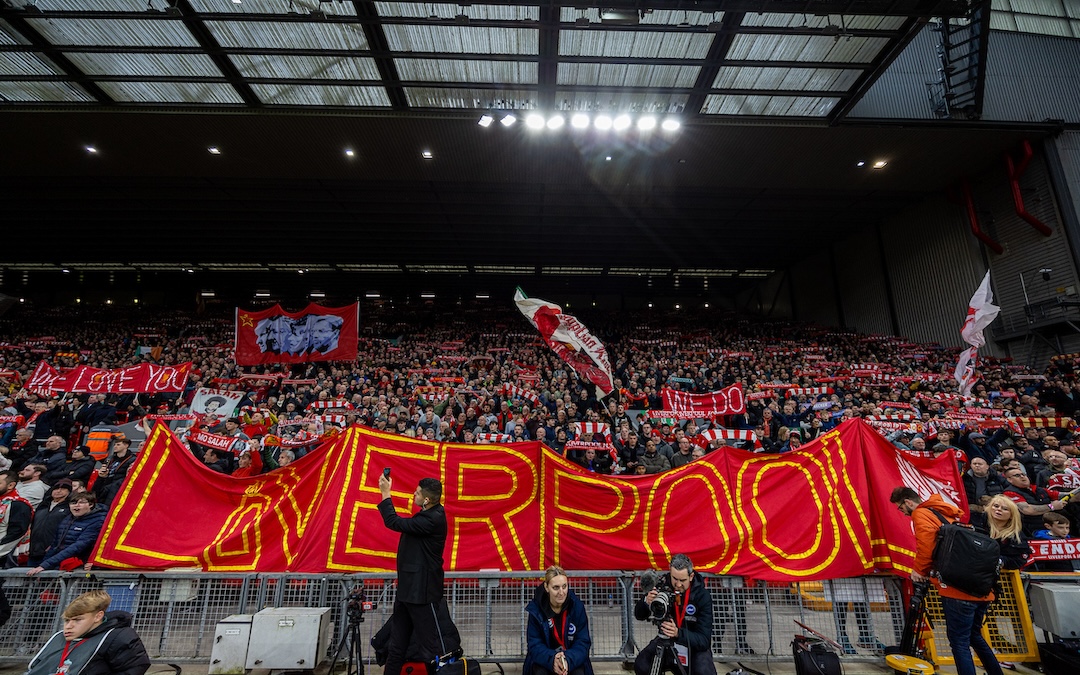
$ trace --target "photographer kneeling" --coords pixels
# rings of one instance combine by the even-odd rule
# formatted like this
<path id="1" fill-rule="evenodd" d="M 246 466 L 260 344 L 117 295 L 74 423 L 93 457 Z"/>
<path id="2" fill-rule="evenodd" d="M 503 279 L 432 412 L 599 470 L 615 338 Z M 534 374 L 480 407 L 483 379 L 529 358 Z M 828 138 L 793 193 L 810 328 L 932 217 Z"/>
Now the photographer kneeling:
<path id="1" fill-rule="evenodd" d="M 522 675 L 594 675 L 589 656 L 591 641 L 587 616 L 583 603 L 569 587 L 566 573 L 561 567 L 551 566 L 546 571 L 543 583 L 539 585 L 533 598 L 526 608 L 528 618 L 527 641 L 528 648 Z"/>
<path id="2" fill-rule="evenodd" d="M 635 606 L 635 615 L 638 620 L 650 620 L 658 626 L 659 635 L 640 651 L 635 660 L 635 675 L 649 675 L 653 672 L 654 660 L 660 658 L 660 668 L 655 673 L 664 671 L 688 675 L 717 675 L 711 650 L 713 613 L 712 598 L 702 579 L 695 574 L 691 560 L 684 553 L 672 556 L 669 572 L 650 579 L 648 573 L 642 575 L 642 587 L 648 592 Z"/>

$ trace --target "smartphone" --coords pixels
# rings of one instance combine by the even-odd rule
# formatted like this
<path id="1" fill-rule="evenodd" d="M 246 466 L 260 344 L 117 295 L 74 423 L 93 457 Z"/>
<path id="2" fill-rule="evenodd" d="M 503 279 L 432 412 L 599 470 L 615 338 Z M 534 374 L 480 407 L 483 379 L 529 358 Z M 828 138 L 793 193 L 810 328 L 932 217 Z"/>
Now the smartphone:
<path id="1" fill-rule="evenodd" d="M 383 476 L 388 479 L 389 479 L 391 471 L 390 467 L 386 467 L 383 471 Z"/>

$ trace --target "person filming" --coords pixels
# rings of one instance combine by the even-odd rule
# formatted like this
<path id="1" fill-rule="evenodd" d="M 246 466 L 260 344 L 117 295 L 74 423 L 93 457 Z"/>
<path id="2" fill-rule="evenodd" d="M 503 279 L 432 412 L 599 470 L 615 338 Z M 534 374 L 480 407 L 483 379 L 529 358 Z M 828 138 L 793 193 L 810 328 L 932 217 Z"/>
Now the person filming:
<path id="1" fill-rule="evenodd" d="M 635 617 L 639 620 L 651 620 L 658 626 L 658 635 L 638 653 L 634 665 L 635 675 L 657 675 L 661 672 L 671 672 L 680 675 L 717 675 L 711 649 L 713 626 L 713 604 L 711 595 L 702 578 L 695 574 L 690 558 L 683 553 L 672 556 L 668 573 L 660 575 L 658 579 L 647 579 L 648 572 L 642 578 L 642 586 L 649 590 L 635 605 Z M 654 672 L 654 665 L 659 665 L 659 669 Z"/>
<path id="2" fill-rule="evenodd" d="M 570 589 L 566 572 L 561 567 L 551 566 L 546 570 L 544 580 L 538 587 L 533 598 L 525 609 L 528 617 L 527 636 L 527 651 L 522 675 L 594 675 L 589 657 L 591 642 L 587 615 L 583 604 L 576 594 Z"/>

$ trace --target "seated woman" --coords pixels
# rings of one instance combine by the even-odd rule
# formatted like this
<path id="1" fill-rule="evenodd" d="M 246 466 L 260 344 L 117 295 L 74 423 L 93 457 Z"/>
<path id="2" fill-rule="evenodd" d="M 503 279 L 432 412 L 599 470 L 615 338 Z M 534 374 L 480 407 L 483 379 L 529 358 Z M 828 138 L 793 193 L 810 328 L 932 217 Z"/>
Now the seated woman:
<path id="1" fill-rule="evenodd" d="M 61 672 L 76 675 L 142 675 L 150 668 L 151 662 L 139 637 L 132 627 L 132 615 L 122 611 L 106 612 L 112 599 L 103 590 L 97 590 L 82 594 L 66 607 L 63 614 L 64 626 L 62 632 L 55 633 L 29 664 L 25 675 L 54 675 Z"/>
<path id="2" fill-rule="evenodd" d="M 591 645 L 587 614 L 581 601 L 569 587 L 566 572 L 558 566 L 552 566 L 546 570 L 544 582 L 539 585 L 533 598 L 525 609 L 528 617 L 527 636 L 527 654 L 524 662 L 523 675 L 594 675 L 589 656 Z"/>

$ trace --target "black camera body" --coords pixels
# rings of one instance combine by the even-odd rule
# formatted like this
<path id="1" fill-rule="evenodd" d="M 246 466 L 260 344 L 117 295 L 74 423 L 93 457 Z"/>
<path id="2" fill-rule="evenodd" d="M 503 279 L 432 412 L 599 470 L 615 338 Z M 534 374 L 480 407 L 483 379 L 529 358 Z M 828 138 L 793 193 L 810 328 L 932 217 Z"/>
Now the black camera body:
<path id="1" fill-rule="evenodd" d="M 346 613 L 349 619 L 355 621 L 364 622 L 363 613 L 377 609 L 378 607 L 377 603 L 366 600 L 365 590 L 362 585 L 352 589 L 347 596 Z"/>
<path id="2" fill-rule="evenodd" d="M 675 595 L 675 591 L 670 582 L 669 576 L 665 574 L 658 579 L 654 588 L 656 595 L 649 604 L 649 615 L 648 619 L 658 625 L 662 623 L 669 618 L 673 618 L 673 611 Z"/>

